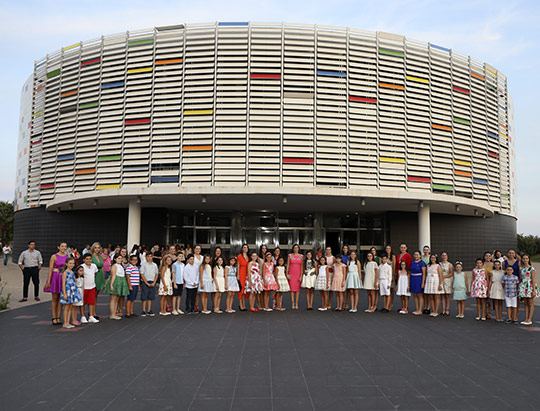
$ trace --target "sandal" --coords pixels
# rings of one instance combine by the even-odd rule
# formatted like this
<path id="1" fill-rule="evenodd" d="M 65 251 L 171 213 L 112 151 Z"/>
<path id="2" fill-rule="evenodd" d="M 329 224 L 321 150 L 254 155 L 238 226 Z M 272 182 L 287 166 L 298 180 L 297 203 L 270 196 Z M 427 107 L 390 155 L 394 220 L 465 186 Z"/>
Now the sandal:
<path id="1" fill-rule="evenodd" d="M 53 318 L 51 319 L 52 325 L 57 325 L 56 320 L 58 319 L 55 318 Z"/>

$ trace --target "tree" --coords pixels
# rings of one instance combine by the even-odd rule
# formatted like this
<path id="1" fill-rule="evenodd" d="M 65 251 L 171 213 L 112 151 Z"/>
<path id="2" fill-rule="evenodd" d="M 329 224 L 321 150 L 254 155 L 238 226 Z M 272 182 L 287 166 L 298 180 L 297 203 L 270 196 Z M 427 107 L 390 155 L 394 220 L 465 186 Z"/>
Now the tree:
<path id="1" fill-rule="evenodd" d="M 517 247 L 519 252 L 528 254 L 532 257 L 539 253 L 540 253 L 540 237 L 532 235 L 523 236 L 522 234 L 518 234 L 517 243 Z"/>
<path id="2" fill-rule="evenodd" d="M 11 202 L 0 201 L 0 241 L 4 244 L 10 244 L 13 239 L 14 217 L 14 204 Z"/>

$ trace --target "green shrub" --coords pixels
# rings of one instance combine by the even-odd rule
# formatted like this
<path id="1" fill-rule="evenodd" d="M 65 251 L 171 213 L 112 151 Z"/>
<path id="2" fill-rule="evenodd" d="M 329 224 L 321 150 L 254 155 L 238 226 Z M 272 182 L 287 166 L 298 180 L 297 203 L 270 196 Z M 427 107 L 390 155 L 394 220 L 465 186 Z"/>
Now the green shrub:
<path id="1" fill-rule="evenodd" d="M 6 282 L 2 282 L 1 284 L 0 282 L 0 311 L 8 309 L 8 305 L 10 300 L 11 294 L 12 293 L 8 293 L 6 297 L 5 297 L 2 295 L 6 284 L 8 284 Z"/>
<path id="2" fill-rule="evenodd" d="M 517 244 L 518 252 L 523 253 L 529 254 L 530 256 L 534 256 L 540 253 L 540 237 L 533 235 L 529 235 L 525 236 L 518 233 L 517 240 Z"/>

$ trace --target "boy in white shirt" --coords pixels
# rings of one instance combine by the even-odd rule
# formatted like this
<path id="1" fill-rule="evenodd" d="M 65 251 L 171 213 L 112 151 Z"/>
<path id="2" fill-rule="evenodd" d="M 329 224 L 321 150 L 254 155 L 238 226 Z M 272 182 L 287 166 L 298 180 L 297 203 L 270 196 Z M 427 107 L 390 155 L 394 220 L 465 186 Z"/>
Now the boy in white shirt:
<path id="1" fill-rule="evenodd" d="M 184 262 L 183 264 L 184 256 L 182 253 L 179 253 L 174 264 L 172 265 L 173 279 L 173 300 L 172 298 L 173 305 L 173 309 L 172 314 L 175 315 L 184 314 L 184 312 L 180 309 L 181 297 L 183 289 L 183 280 Z"/>
<path id="2" fill-rule="evenodd" d="M 141 291 L 142 310 L 141 317 L 150 316 L 155 316 L 151 309 L 152 302 L 155 298 L 155 292 L 156 286 L 159 276 L 158 274 L 159 270 L 157 265 L 153 261 L 153 252 L 147 252 L 145 256 L 146 261 L 142 262 L 140 269 Z"/>
<path id="3" fill-rule="evenodd" d="M 385 313 L 391 310 L 390 304 L 391 300 L 390 297 L 391 291 L 392 271 L 392 267 L 387 262 L 387 256 L 384 254 L 381 258 L 381 263 L 379 266 L 378 274 L 379 280 L 380 295 L 384 297 L 383 298 L 384 308 L 380 311 Z"/>
<path id="4" fill-rule="evenodd" d="M 197 265 L 194 264 L 194 255 L 190 253 L 187 257 L 183 272 L 184 286 L 186 290 L 186 312 L 189 314 L 198 314 L 195 310 L 195 303 L 200 279 L 199 276 L 199 271 Z"/>
<path id="5" fill-rule="evenodd" d="M 100 321 L 94 317 L 96 317 L 96 292 L 95 275 L 98 270 L 97 266 L 92 261 L 92 254 L 88 253 L 83 256 L 83 262 L 82 266 L 84 270 L 83 290 L 83 304 L 88 306 L 89 319 L 82 315 L 80 322 L 85 324 L 88 323 L 97 323 Z"/>

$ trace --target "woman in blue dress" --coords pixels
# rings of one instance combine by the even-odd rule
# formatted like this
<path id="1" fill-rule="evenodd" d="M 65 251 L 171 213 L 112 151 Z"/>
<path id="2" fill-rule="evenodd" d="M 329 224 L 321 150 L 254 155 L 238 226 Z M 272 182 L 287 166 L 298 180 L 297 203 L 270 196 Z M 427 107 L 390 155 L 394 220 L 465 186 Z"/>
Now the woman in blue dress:
<path id="1" fill-rule="evenodd" d="M 426 263 L 422 261 L 420 251 L 415 251 L 413 258 L 414 259 L 410 267 L 411 274 L 410 285 L 410 291 L 414 296 L 416 311 L 413 312 L 414 315 L 421 315 L 424 300 L 423 297 L 423 290 L 426 276 L 426 272 L 427 268 Z"/>

